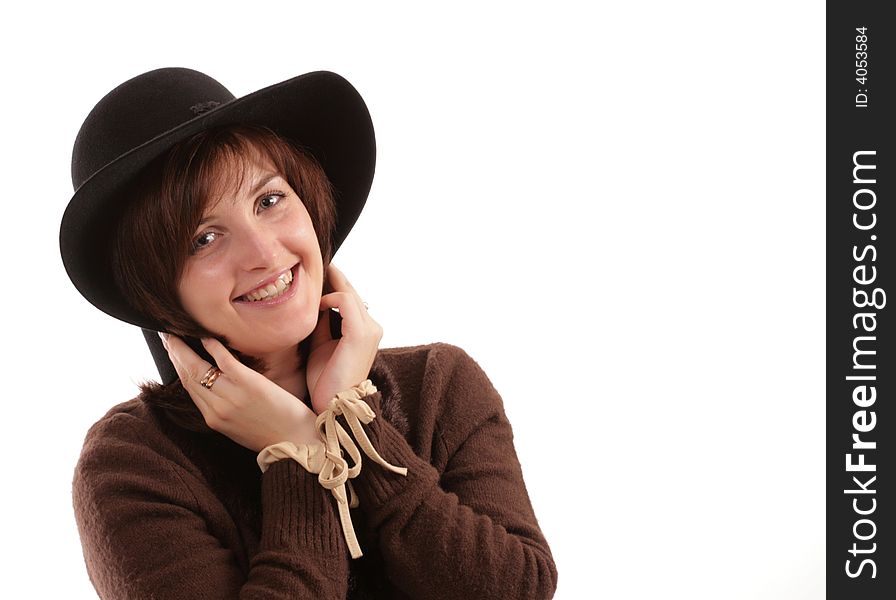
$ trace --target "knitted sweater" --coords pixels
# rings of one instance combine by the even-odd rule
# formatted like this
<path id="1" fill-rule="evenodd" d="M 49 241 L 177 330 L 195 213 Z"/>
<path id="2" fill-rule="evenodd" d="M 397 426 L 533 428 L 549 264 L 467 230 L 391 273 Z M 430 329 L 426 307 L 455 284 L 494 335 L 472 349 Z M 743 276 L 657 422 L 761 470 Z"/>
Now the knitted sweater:
<path id="1" fill-rule="evenodd" d="M 364 398 L 378 417 L 364 426 L 374 447 L 387 462 L 409 469 L 404 477 L 367 460 L 352 483 L 361 505 L 350 513 L 364 557 L 350 559 L 333 495 L 293 460 L 276 461 L 262 475 L 255 453 L 206 428 L 187 429 L 155 404 L 152 392 L 116 406 L 90 429 L 75 471 L 72 497 L 88 572 L 99 596 L 111 599 L 280 599 L 293 598 L 504 599 L 551 598 L 556 586 L 557 570 L 528 498 L 501 399 L 479 366 L 460 349 L 446 344 L 380 350 L 369 375 L 379 391 Z"/>

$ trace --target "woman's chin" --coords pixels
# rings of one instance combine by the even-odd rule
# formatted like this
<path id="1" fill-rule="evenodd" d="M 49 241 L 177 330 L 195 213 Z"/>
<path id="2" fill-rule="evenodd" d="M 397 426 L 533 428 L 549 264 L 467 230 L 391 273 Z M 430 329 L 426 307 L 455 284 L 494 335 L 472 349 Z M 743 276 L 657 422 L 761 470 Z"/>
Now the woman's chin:
<path id="1" fill-rule="evenodd" d="M 306 332 L 304 329 L 291 332 L 280 331 L 273 335 L 264 336 L 261 340 L 257 335 L 252 339 L 231 339 L 231 347 L 243 354 L 261 358 L 266 356 L 279 354 L 289 350 L 293 350 L 312 333 L 313 327 Z"/>

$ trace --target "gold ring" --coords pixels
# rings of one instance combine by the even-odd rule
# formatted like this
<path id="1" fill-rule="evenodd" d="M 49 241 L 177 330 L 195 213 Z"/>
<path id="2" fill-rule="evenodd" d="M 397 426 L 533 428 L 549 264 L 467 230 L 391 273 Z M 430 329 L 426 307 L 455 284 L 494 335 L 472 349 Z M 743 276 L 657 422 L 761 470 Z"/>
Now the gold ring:
<path id="1" fill-rule="evenodd" d="M 221 372 L 216 366 L 211 366 L 200 381 L 200 385 L 210 390 L 221 373 Z"/>

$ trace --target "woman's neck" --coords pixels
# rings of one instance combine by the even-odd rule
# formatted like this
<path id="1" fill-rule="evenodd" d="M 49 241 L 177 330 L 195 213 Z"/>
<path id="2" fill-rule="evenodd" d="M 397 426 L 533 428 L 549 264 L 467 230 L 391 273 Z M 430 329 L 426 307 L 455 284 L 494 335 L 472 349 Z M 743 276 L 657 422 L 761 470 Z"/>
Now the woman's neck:
<path id="1" fill-rule="evenodd" d="M 266 368 L 264 375 L 279 386 L 303 401 L 308 394 L 304 368 L 300 364 L 300 355 L 296 346 L 260 357 L 263 361 Z"/>

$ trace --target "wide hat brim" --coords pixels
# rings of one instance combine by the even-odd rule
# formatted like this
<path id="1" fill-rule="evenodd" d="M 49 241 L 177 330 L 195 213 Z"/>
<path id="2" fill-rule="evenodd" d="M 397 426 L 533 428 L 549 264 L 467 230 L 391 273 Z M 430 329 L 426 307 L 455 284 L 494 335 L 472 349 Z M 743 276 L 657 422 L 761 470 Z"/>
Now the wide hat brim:
<path id="1" fill-rule="evenodd" d="M 111 316 L 143 328 L 160 331 L 164 327 L 160 323 L 136 310 L 128 303 L 116 285 L 111 265 L 110 240 L 121 213 L 121 193 L 132 179 L 152 161 L 180 142 L 205 129 L 235 124 L 249 124 L 265 126 L 311 151 L 323 167 L 335 190 L 337 221 L 333 239 L 333 253 L 338 249 L 355 223 L 366 201 L 373 179 L 376 150 L 372 121 L 363 99 L 350 83 L 335 73 L 320 71 L 301 75 L 225 103 L 180 124 L 118 156 L 97 170 L 77 188 L 63 215 L 60 231 L 60 245 L 64 266 L 74 285 L 87 300 Z"/>

